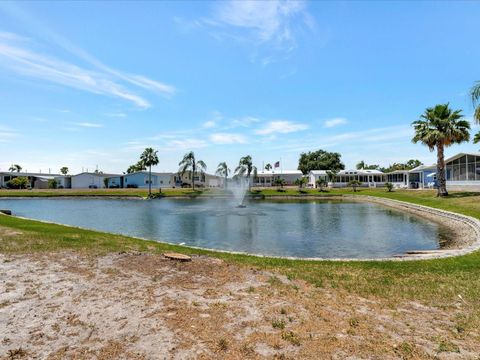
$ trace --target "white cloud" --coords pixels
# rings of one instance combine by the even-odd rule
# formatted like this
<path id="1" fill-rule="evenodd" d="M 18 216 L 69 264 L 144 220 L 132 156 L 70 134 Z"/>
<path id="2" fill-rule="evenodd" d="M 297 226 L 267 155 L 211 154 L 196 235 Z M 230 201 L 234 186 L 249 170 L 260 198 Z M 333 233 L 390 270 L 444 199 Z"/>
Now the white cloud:
<path id="1" fill-rule="evenodd" d="M 202 126 L 204 128 L 214 128 L 216 126 L 216 122 L 213 120 L 208 120 L 210 121 L 206 121 Z"/>
<path id="2" fill-rule="evenodd" d="M 250 127 L 251 125 L 260 121 L 260 119 L 251 116 L 247 116 L 245 117 L 234 119 L 230 122 L 230 127 L 234 128 L 237 127 Z"/>
<path id="3" fill-rule="evenodd" d="M 247 142 L 247 140 L 245 136 L 240 134 L 224 133 L 215 133 L 210 136 L 210 141 L 211 141 L 216 144 L 235 144 L 233 143 L 243 144 Z"/>
<path id="4" fill-rule="evenodd" d="M 84 122 L 78 122 L 73 124 L 80 127 L 93 128 L 100 128 L 104 126 L 104 125 L 98 123 Z"/>
<path id="5" fill-rule="evenodd" d="M 208 143 L 206 141 L 197 139 L 183 139 L 181 140 L 172 140 L 167 142 L 167 146 L 168 146 L 170 150 L 189 150 L 194 149 L 203 148 L 208 146 Z"/>
<path id="6" fill-rule="evenodd" d="M 307 129 L 309 125 L 289 121 L 285 120 L 277 120 L 273 121 L 270 121 L 264 128 L 256 130 L 255 133 L 261 135 L 268 135 L 276 133 L 289 133 L 301 131 Z"/>
<path id="7" fill-rule="evenodd" d="M 219 2 L 214 15 L 213 25 L 223 24 L 234 28 L 247 30 L 253 35 L 255 39 L 261 42 L 275 41 L 277 43 L 290 42 L 294 39 L 292 22 L 300 19 L 304 25 L 310 26 L 312 22 L 312 18 L 306 15 L 305 2 L 301 1 L 286 1 L 280 0 L 262 1 L 248 0 L 238 1 L 233 0 L 225 2 Z"/>
<path id="8" fill-rule="evenodd" d="M 110 117 L 124 118 L 128 116 L 127 115 L 126 113 L 119 112 L 115 113 L 110 113 L 104 114 Z"/>
<path id="9" fill-rule="evenodd" d="M 324 127 L 327 128 L 331 128 L 347 124 L 348 123 L 347 119 L 343 118 L 333 118 L 324 121 Z"/>
<path id="10" fill-rule="evenodd" d="M 127 83 L 145 89 L 168 96 L 175 94 L 175 88 L 140 75 L 124 73 L 106 66 L 82 50 L 62 40 L 57 39 L 57 44 L 77 55 L 94 66 L 94 70 L 80 67 L 72 63 L 36 52 L 11 36 L 0 36 L 0 65 L 5 67 L 19 74 L 43 80 L 97 94 L 120 98 L 130 102 L 141 108 L 147 108 L 151 106 L 147 100 L 130 89 L 126 87 Z"/>

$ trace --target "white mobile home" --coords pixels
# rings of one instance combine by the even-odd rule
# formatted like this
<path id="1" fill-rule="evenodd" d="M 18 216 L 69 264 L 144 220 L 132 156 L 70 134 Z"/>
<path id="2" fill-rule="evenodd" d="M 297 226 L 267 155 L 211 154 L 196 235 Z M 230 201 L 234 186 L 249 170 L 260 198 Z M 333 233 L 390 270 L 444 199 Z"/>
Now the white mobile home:
<path id="1" fill-rule="evenodd" d="M 334 182 L 330 184 L 333 187 L 347 187 L 349 182 L 353 180 L 361 181 L 361 186 L 366 187 L 383 187 L 385 183 L 385 177 L 384 173 L 379 170 L 361 169 L 359 170 L 342 170 L 338 172 Z"/>
<path id="2" fill-rule="evenodd" d="M 321 179 L 325 180 L 327 183 L 329 178 L 328 175 L 328 171 L 326 170 L 312 170 L 309 172 L 308 179 L 308 186 L 311 187 L 316 188 L 317 186 L 317 181 Z"/>
<path id="3" fill-rule="evenodd" d="M 109 179 L 109 187 L 110 186 L 116 186 L 118 181 L 120 187 L 149 188 L 149 171 L 141 171 L 133 173 L 126 174 L 118 178 L 113 178 Z M 170 188 L 174 186 L 173 173 L 165 173 L 151 172 L 151 184 L 152 188 Z M 111 180 L 112 184 L 110 184 Z"/>
<path id="4" fill-rule="evenodd" d="M 41 173 L 19 172 L 0 172 L 0 188 L 4 188 L 8 187 L 8 182 L 13 179 L 17 177 L 25 177 L 28 179 L 29 187 L 39 189 L 47 189 L 49 180 L 55 180 L 57 183 L 57 188 L 70 188 L 70 176 L 67 176 L 59 174 L 45 174 Z"/>
<path id="5" fill-rule="evenodd" d="M 116 177 L 118 177 L 121 175 L 112 174 L 94 173 L 84 172 L 79 174 L 71 176 L 71 185 L 72 189 L 81 189 L 94 188 L 92 189 L 100 188 L 104 188 L 106 187 L 105 183 L 105 179 Z"/>
<path id="6" fill-rule="evenodd" d="M 480 153 L 460 153 L 445 160 L 446 166 L 446 177 L 447 189 L 455 190 L 480 191 Z"/>
<path id="7" fill-rule="evenodd" d="M 266 170 L 257 174 L 257 177 L 253 181 L 253 185 L 259 187 L 267 187 L 272 186 L 277 179 L 282 179 L 285 181 L 285 185 L 294 185 L 296 180 L 303 177 L 303 173 L 299 170 L 292 170 L 266 171 Z"/>

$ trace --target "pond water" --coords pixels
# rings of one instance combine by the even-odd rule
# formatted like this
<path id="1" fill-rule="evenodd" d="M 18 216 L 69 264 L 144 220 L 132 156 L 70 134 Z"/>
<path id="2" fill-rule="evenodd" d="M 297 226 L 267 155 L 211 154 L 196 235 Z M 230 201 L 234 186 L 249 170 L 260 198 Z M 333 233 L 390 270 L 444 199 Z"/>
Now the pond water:
<path id="1" fill-rule="evenodd" d="M 165 199 L 150 201 L 115 199 L 6 199 L 0 200 L 0 208 L 11 209 L 14 215 L 132 236 L 185 245 L 266 255 L 303 257 L 336 258 L 381 258 L 403 253 L 409 250 L 429 250 L 439 248 L 439 240 L 448 236 L 448 230 L 437 224 L 416 216 L 376 204 L 360 202 L 313 200 L 303 201 L 251 201 L 246 208 L 235 208 L 230 200 L 222 199 Z"/>

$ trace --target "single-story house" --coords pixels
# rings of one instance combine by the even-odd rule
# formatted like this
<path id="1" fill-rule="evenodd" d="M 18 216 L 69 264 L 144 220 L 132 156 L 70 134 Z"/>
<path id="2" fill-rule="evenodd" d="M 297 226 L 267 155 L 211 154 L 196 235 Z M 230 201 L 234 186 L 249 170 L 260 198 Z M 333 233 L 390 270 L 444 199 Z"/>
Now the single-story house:
<path id="1" fill-rule="evenodd" d="M 367 187 L 383 187 L 385 183 L 385 174 L 379 170 L 373 169 L 362 169 L 358 170 L 342 170 L 338 172 L 336 177 L 335 182 L 328 183 L 331 187 L 347 187 L 349 182 L 355 180 L 362 182 L 360 186 Z"/>
<path id="2" fill-rule="evenodd" d="M 203 172 L 197 172 L 194 178 L 195 182 L 195 186 L 204 187 L 223 187 L 225 181 L 224 177 L 219 176 L 210 174 Z M 183 175 L 178 173 L 173 174 L 173 179 L 172 184 L 177 187 L 186 186 L 184 185 L 191 186 L 192 184 L 192 171 L 186 171 Z"/>
<path id="3" fill-rule="evenodd" d="M 138 172 L 130 173 L 119 177 L 109 178 L 109 187 L 117 187 L 117 186 L 126 188 L 128 187 L 145 188 L 149 187 L 149 171 L 140 171 Z M 165 173 L 151 172 L 151 184 L 152 188 L 170 188 L 174 186 L 173 173 Z"/>
<path id="4" fill-rule="evenodd" d="M 91 173 L 92 172 L 83 172 L 76 175 L 71 176 L 71 189 L 100 188 L 105 188 L 106 186 L 105 182 L 110 178 L 117 178 L 121 176 L 117 174 Z"/>
<path id="5" fill-rule="evenodd" d="M 480 191 L 480 153 L 460 153 L 445 160 L 446 168 L 446 177 L 447 189 L 454 190 Z"/>
<path id="6" fill-rule="evenodd" d="M 422 165 L 410 170 L 396 170 L 386 174 L 386 181 L 391 183 L 397 188 L 413 189 L 417 189 L 432 188 L 436 186 L 436 166 L 434 165 L 426 166 L 428 165 Z"/>
<path id="7" fill-rule="evenodd" d="M 294 185 L 296 180 L 303 177 L 303 173 L 299 170 L 271 170 L 269 171 L 265 170 L 256 174 L 258 175 L 254 180 L 252 176 L 253 185 L 259 187 L 268 187 L 274 185 L 275 180 L 279 179 L 283 179 L 285 181 L 285 185 Z"/>
<path id="8" fill-rule="evenodd" d="M 321 179 L 326 180 L 324 181 L 328 182 L 329 178 L 327 170 L 312 170 L 309 172 L 308 179 L 308 186 L 311 187 L 316 188 L 317 186 L 317 181 Z"/>

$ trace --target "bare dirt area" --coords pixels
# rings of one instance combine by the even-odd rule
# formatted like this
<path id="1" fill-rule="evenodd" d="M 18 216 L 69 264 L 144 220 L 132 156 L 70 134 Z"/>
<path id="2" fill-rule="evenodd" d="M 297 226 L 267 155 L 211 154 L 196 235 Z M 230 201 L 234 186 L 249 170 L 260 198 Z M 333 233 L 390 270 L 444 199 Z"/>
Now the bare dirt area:
<path id="1" fill-rule="evenodd" d="M 9 359 L 258 359 L 263 358 L 294 359 L 480 359 L 479 335 L 476 331 L 462 331 L 458 321 L 465 305 L 460 299 L 449 307 L 440 309 L 411 302 L 392 307 L 385 300 L 361 298 L 338 289 L 318 288 L 304 282 L 206 257 L 194 257 L 192 262 L 179 262 L 167 259 L 160 255 L 123 253 L 98 257 L 70 252 L 48 255 L 0 255 L 0 359 Z"/>

